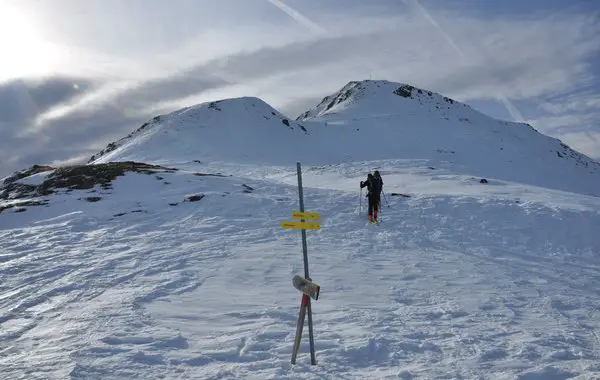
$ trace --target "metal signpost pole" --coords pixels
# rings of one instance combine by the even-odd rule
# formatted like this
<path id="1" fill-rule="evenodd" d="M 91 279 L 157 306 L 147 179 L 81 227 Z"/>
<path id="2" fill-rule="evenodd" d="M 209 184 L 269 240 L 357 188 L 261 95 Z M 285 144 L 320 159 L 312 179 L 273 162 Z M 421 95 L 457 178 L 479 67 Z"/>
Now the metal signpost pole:
<path id="1" fill-rule="evenodd" d="M 307 212 L 304 211 L 303 191 L 301 171 L 301 165 L 298 161 L 297 166 L 300 211 L 294 211 L 292 214 L 292 219 L 300 220 L 300 222 L 292 221 L 284 221 L 280 223 L 281 227 L 287 229 L 301 229 L 304 269 L 304 277 L 296 275 L 292 281 L 294 287 L 303 294 L 301 304 L 292 354 L 291 363 L 296 365 L 296 359 L 300 344 L 304 323 L 305 317 L 308 311 L 309 337 L 310 341 L 311 361 L 312 365 L 316 365 L 316 361 L 314 344 L 311 298 L 318 300 L 321 286 L 311 281 L 309 275 L 306 234 L 306 229 L 315 230 L 320 229 L 320 223 L 316 221 L 320 219 L 319 213 Z"/>
<path id="2" fill-rule="evenodd" d="M 309 335 L 311 358 L 311 362 L 314 366 L 316 362 L 314 343 L 313 330 L 312 316 L 311 303 L 310 298 L 305 295 L 307 302 L 308 319 L 309 331 Z M 302 243 L 304 263 L 305 278 L 310 281 L 307 250 L 306 231 L 305 229 L 302 229 Z M 299 188 L 299 202 L 300 212 L 303 213 L 304 211 L 303 190 L 302 181 L 301 166 L 300 162 L 297 162 L 298 190 Z M 302 219 L 301 222 L 305 222 Z"/>

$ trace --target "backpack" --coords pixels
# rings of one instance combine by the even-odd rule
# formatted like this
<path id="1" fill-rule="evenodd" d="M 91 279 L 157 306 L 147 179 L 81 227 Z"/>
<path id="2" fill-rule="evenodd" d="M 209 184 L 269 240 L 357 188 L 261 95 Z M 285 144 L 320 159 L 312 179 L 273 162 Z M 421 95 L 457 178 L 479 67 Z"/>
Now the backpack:
<path id="1" fill-rule="evenodd" d="M 378 195 L 380 194 L 382 189 L 381 183 L 381 179 L 380 177 L 378 178 L 376 177 L 371 180 L 371 185 L 369 189 L 373 194 L 377 194 Z"/>

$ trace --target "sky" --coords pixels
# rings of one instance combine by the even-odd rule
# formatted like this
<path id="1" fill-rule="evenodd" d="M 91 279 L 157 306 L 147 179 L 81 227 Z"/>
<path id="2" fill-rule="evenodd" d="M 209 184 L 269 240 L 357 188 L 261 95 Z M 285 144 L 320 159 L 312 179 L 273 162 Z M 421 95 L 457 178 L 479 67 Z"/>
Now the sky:
<path id="1" fill-rule="evenodd" d="M 515 0 L 493 1 L 461 0 L 161 0 L 0 0 L 0 144 L 0 178 L 34 164 L 64 164 L 84 162 L 110 142 L 123 137 L 154 116 L 206 101 L 239 96 L 258 96 L 293 119 L 352 80 L 385 79 L 439 92 L 499 119 L 528 122 L 541 132 L 557 138 L 590 157 L 600 159 L 600 4 L 594 0 Z"/>

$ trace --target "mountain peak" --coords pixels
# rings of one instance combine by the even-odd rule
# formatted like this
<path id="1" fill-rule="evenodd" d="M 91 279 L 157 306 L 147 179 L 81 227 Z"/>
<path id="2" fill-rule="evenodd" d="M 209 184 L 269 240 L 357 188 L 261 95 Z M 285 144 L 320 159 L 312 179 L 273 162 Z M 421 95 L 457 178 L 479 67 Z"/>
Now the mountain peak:
<path id="1" fill-rule="evenodd" d="M 88 163 L 101 163 L 137 159 L 153 162 L 163 162 L 167 160 L 192 160 L 201 156 L 205 161 L 208 157 L 217 160 L 234 157 L 246 158 L 254 155 L 258 142 L 264 142 L 278 135 L 289 141 L 298 133 L 307 134 L 306 128 L 281 113 L 259 98 L 250 96 L 243 96 L 206 102 L 178 110 L 165 115 L 159 115 L 146 122 L 127 136 L 117 141 L 109 143 L 105 149 L 91 157 Z"/>
<path id="2" fill-rule="evenodd" d="M 408 109 L 415 106 L 431 106 L 439 110 L 443 108 L 449 109 L 453 104 L 464 108 L 468 106 L 443 95 L 405 83 L 382 80 L 363 80 L 349 82 L 334 94 L 324 97 L 318 105 L 299 116 L 297 120 L 320 118 L 336 114 L 342 111 L 346 112 L 354 110 L 358 113 L 363 113 L 367 109 L 371 112 L 388 112 L 394 109 L 400 110 L 403 108 Z"/>

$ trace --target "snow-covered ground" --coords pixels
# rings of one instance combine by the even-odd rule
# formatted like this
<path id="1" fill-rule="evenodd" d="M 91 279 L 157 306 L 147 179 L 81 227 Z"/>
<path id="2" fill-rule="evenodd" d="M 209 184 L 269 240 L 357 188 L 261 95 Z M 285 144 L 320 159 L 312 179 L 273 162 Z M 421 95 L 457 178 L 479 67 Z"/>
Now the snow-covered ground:
<path id="1" fill-rule="evenodd" d="M 269 180 L 232 177 L 201 177 L 182 172 L 161 175 L 131 174 L 117 179 L 110 194 L 95 193 L 104 199 L 91 203 L 80 200 L 83 190 L 56 197 L 50 207 L 31 207 L 25 212 L 0 214 L 0 279 L 0 363 L 7 378 L 216 378 L 412 378 L 585 379 L 600 376 L 599 254 L 600 198 L 512 184 L 486 184 L 456 176 L 435 176 L 426 166 L 386 161 L 304 168 L 306 210 L 322 213 L 322 229 L 307 232 L 311 277 L 322 286 L 321 298 L 313 303 L 317 365 L 311 367 L 306 327 L 297 366 L 289 364 L 300 298 L 291 283 L 292 276 L 303 273 L 300 234 L 278 227 L 298 206 L 294 167 L 276 170 Z M 386 182 L 382 225 L 370 226 L 359 212 L 359 180 L 372 166 L 380 167 Z M 205 194 L 198 202 L 182 202 L 187 196 Z M 391 196 L 394 192 L 409 194 L 410 198 Z"/>
<path id="2" fill-rule="evenodd" d="M 444 139 L 413 149 L 422 156 L 402 156 L 387 148 L 372 160 L 362 151 L 345 162 L 344 155 L 363 143 L 340 133 L 325 154 L 309 144 L 264 150 L 269 141 L 245 150 L 249 157 L 235 161 L 235 149 L 216 146 L 206 154 L 198 149 L 183 125 L 170 131 L 173 142 L 159 144 L 155 129 L 147 128 L 101 158 L 146 160 L 181 169 L 177 172 L 153 174 L 130 173 L 113 181 L 112 189 L 77 190 L 43 197 L 49 204 L 0 211 L 0 365 L 3 379 L 305 379 L 600 379 L 600 198 L 590 195 L 599 177 L 576 166 L 577 159 L 552 161 L 548 155 L 546 171 L 563 176 L 546 181 L 527 175 L 529 168 L 543 165 L 544 159 L 521 167 L 494 154 L 473 163 L 425 154 Z M 306 210 L 322 214 L 320 231 L 307 231 L 311 278 L 322 287 L 319 300 L 312 303 L 317 366 L 311 366 L 306 325 L 296 366 L 289 364 L 301 297 L 292 285 L 292 277 L 303 274 L 300 232 L 279 228 L 298 208 L 294 154 L 313 153 L 313 162 L 302 165 Z M 379 169 L 385 182 L 381 226 L 368 224 L 358 183 L 373 169 Z M 36 185 L 49 176 L 45 172 L 19 182 Z M 310 137 L 315 144 L 326 141 L 293 128 L 297 138 Z M 528 145 L 555 144 L 542 136 Z M 481 184 L 479 168 L 495 175 L 486 175 L 487 184 Z M 467 146 L 481 139 L 465 133 L 460 139 L 473 138 Z M 214 141 L 226 138 L 208 128 Z M 221 131 L 229 135 L 235 129 L 228 123 Z M 252 133 L 247 134 L 248 143 L 260 144 Z M 197 176 L 196 172 L 223 174 L 219 176 Z M 341 112 L 338 122 L 352 114 Z M 266 125 L 262 137 L 272 133 Z"/>

